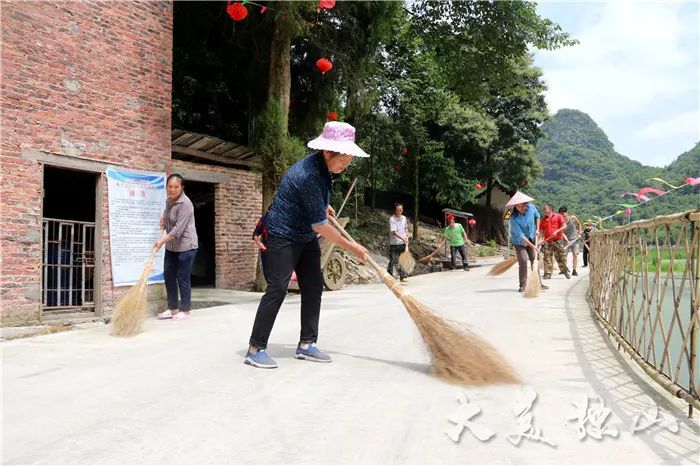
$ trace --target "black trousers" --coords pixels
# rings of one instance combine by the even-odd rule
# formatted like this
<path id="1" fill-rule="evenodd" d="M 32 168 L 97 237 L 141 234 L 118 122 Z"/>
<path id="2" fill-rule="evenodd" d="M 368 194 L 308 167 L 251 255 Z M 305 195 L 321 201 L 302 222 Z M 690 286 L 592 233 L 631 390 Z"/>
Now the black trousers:
<path id="1" fill-rule="evenodd" d="M 584 242 L 583 251 L 583 265 L 584 267 L 588 266 L 589 252 L 589 245 L 585 243 Z"/>
<path id="2" fill-rule="evenodd" d="M 452 269 L 456 268 L 456 256 L 458 252 L 461 257 L 463 268 L 467 269 L 469 266 L 467 260 L 466 245 L 462 244 L 464 245 L 458 246 L 450 246 L 451 254 L 451 265 Z"/>
<path id="3" fill-rule="evenodd" d="M 389 275 L 393 276 L 394 266 L 398 271 L 400 278 L 404 278 L 407 276 L 405 272 L 398 265 L 399 256 L 405 251 L 406 246 L 405 244 L 395 245 L 391 244 L 389 247 L 389 262 L 388 266 L 387 271 Z"/>
<path id="4" fill-rule="evenodd" d="M 301 324 L 300 341 L 309 342 L 317 342 L 323 281 L 320 260 L 321 253 L 317 238 L 307 242 L 296 242 L 283 238 L 270 235 L 264 242 L 268 250 L 261 254 L 261 261 L 267 285 L 267 289 L 259 304 L 256 315 L 249 344 L 259 349 L 265 349 L 277 315 L 286 295 L 289 282 L 293 271 L 296 271 L 297 279 L 301 294 Z"/>

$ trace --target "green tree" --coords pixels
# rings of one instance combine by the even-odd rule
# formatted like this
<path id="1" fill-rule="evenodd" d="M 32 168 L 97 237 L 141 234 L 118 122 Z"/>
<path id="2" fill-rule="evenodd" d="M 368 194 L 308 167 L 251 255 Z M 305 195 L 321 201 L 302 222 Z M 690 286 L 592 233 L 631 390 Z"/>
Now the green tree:
<path id="1" fill-rule="evenodd" d="M 453 89 L 467 102 L 476 102 L 489 95 L 493 87 L 507 86 L 512 80 L 514 68 L 518 67 L 517 59 L 527 56 L 530 47 L 548 50 L 576 44 L 556 23 L 537 15 L 536 3 L 528 1 L 441 1 L 421 0 L 411 3 L 411 11 L 418 33 L 435 52 L 437 58 Z"/>

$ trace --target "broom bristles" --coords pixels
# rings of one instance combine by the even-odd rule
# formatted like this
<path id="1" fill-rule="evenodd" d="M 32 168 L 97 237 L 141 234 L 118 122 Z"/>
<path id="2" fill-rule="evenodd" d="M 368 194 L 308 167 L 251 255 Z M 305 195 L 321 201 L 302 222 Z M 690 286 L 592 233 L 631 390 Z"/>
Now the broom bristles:
<path id="1" fill-rule="evenodd" d="M 152 259 L 149 259 L 139 280 L 120 300 L 117 304 L 111 321 L 112 329 L 112 335 L 121 337 L 132 336 L 140 332 L 141 327 L 147 316 L 148 309 L 147 296 L 147 282 L 151 269 Z"/>
<path id="2" fill-rule="evenodd" d="M 386 273 L 382 273 L 383 281 L 400 300 L 417 327 L 430 354 L 434 374 L 449 382 L 467 386 L 475 386 L 502 383 L 519 383 L 519 378 L 513 369 L 498 351 L 480 337 L 467 329 L 449 322 L 411 295 L 391 277 Z"/>
<path id="3" fill-rule="evenodd" d="M 458 327 L 450 323 L 406 292 L 403 287 L 370 257 L 367 261 L 381 277 L 390 290 L 399 298 L 417 327 L 430 354 L 434 373 L 447 381 L 463 385 L 483 385 L 495 383 L 518 383 L 519 380 L 514 370 L 496 350 L 481 338 L 464 328 Z M 356 242 L 334 218 L 330 217 L 331 222 L 349 241 Z"/>
<path id="4" fill-rule="evenodd" d="M 539 260 L 536 258 L 533 263 L 532 269 L 528 275 L 526 286 L 524 292 L 524 296 L 527 298 L 534 298 L 538 296 L 541 289 L 540 285 L 539 268 Z"/>
<path id="5" fill-rule="evenodd" d="M 511 268 L 517 261 L 517 257 L 513 256 L 495 265 L 491 268 L 487 274 L 489 276 L 497 276 L 501 275 Z"/>
<path id="6" fill-rule="evenodd" d="M 415 260 L 409 250 L 408 246 L 406 246 L 405 250 L 400 254 L 399 259 L 399 265 L 403 271 L 410 275 L 414 271 L 415 265 Z"/>

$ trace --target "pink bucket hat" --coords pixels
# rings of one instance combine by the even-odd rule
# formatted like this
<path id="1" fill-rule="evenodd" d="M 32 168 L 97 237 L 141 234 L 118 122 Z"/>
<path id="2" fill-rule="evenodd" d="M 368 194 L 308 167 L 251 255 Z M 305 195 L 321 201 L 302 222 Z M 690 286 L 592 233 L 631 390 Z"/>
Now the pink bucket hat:
<path id="1" fill-rule="evenodd" d="M 523 203 L 525 203 L 533 201 L 534 199 L 530 197 L 519 191 L 517 191 L 508 202 L 505 207 L 510 207 Z"/>
<path id="2" fill-rule="evenodd" d="M 325 124 L 321 135 L 307 144 L 310 149 L 325 150 L 358 157 L 369 157 L 369 154 L 365 153 L 360 147 L 355 144 L 355 128 L 348 123 L 332 121 Z"/>

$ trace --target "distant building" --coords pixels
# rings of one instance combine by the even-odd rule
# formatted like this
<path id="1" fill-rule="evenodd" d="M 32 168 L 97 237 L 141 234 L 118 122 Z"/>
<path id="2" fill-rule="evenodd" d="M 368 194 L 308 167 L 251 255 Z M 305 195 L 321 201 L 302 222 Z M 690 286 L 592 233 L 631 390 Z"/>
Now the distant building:
<path id="1" fill-rule="evenodd" d="M 500 211 L 505 211 L 507 203 L 515 192 L 510 190 L 502 185 L 498 181 L 494 181 L 491 196 L 491 207 Z M 476 194 L 476 201 L 477 205 L 484 206 L 486 205 L 486 189 L 483 189 Z"/>
<path id="2" fill-rule="evenodd" d="M 2 112 L 0 208 L 0 317 L 3 325 L 15 325 L 59 318 L 63 315 L 100 316 L 109 311 L 127 288 L 112 286 L 105 169 L 109 166 L 181 174 L 189 183 L 186 190 L 196 206 L 196 220 L 200 238 L 199 260 L 195 265 L 195 284 L 229 288 L 249 288 L 254 280 L 256 257 L 249 236 L 261 208 L 260 175 L 250 170 L 257 157 L 249 148 L 207 136 L 171 128 L 173 9 L 172 2 L 15 2 L 3 2 L 1 21 L 2 33 Z"/>

